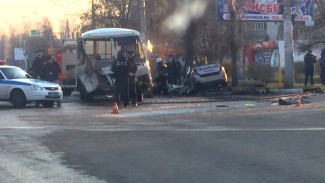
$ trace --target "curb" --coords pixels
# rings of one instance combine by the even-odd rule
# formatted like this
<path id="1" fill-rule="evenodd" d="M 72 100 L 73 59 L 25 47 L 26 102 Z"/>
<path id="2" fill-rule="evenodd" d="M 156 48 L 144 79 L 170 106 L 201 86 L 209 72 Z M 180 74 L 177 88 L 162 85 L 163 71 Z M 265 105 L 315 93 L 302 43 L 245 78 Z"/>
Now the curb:
<path id="1" fill-rule="evenodd" d="M 287 94 L 298 93 L 302 93 L 305 91 L 301 88 L 297 88 L 299 89 L 278 89 L 270 90 L 271 93 L 278 94 Z"/>
<path id="2" fill-rule="evenodd" d="M 271 93 L 278 94 L 290 94 L 299 93 L 312 92 L 316 92 L 320 93 L 325 91 L 325 87 L 319 87 L 315 88 L 307 88 L 303 89 L 305 88 L 288 89 L 276 89 L 270 90 Z"/>

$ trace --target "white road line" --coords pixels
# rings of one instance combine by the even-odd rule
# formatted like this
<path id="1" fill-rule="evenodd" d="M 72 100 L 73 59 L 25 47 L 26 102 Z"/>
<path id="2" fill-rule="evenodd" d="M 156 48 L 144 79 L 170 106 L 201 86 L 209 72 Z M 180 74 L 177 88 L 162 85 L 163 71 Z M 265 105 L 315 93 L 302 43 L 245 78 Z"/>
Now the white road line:
<path id="1" fill-rule="evenodd" d="M 125 127 L 117 126 L 116 127 L 112 126 L 108 127 L 102 126 L 86 126 L 82 127 L 60 126 L 7 126 L 0 126 L 0 129 L 20 129 L 27 130 L 42 129 L 63 130 L 70 130 L 91 131 L 107 131 L 111 132 L 128 131 L 187 131 L 191 132 L 191 131 L 195 132 L 204 131 L 210 132 L 217 131 L 325 131 L 325 128 L 319 127 L 315 127 L 295 128 L 237 128 L 217 127 L 197 128 L 182 128 L 176 129 L 172 126 L 152 127 L 145 126 L 143 129 L 142 126 L 129 126 Z"/>

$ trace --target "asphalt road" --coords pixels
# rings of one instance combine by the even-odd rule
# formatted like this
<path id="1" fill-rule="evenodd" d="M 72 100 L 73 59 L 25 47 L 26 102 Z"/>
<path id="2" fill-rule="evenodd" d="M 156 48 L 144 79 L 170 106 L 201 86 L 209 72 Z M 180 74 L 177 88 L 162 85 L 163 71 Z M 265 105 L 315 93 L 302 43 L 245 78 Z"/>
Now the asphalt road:
<path id="1" fill-rule="evenodd" d="M 271 100 L 231 101 L 210 102 L 203 98 L 161 98 L 147 99 L 146 103 L 136 108 L 120 109 L 121 114 L 116 115 L 110 114 L 112 106 L 104 102 L 92 104 L 81 103 L 71 98 L 58 109 L 36 108 L 29 106 L 23 109 L 13 109 L 6 105 L 0 106 L 0 182 L 99 182 L 132 183 L 164 183 L 168 182 L 183 183 L 248 182 L 324 182 L 325 178 L 324 172 L 325 166 L 323 153 L 325 149 L 324 134 L 325 95 L 316 95 L 308 98 L 309 104 L 305 104 L 301 107 L 289 106 L 272 106 Z"/>

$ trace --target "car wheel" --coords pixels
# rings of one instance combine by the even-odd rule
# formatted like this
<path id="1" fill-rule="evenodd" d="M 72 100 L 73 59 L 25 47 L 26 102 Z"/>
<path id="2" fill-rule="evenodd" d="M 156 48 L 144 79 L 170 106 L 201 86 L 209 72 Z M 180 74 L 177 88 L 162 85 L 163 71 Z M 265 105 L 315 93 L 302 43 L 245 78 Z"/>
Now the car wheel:
<path id="1" fill-rule="evenodd" d="M 54 102 L 56 101 L 42 101 L 41 104 L 45 107 L 49 108 L 53 108 L 54 106 Z"/>
<path id="2" fill-rule="evenodd" d="M 23 91 L 19 89 L 16 89 L 12 91 L 10 95 L 10 99 L 9 99 L 12 104 L 15 108 L 21 108 L 25 106 L 27 102 L 26 96 L 25 95 Z"/>

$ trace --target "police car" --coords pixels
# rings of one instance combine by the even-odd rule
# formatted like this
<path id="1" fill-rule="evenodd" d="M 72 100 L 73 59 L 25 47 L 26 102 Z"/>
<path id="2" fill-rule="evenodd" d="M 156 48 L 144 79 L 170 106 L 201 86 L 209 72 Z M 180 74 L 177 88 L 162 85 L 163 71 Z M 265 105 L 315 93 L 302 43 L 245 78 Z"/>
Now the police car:
<path id="1" fill-rule="evenodd" d="M 45 107 L 54 107 L 54 102 L 58 100 L 62 100 L 63 93 L 61 87 L 57 84 L 32 78 L 28 73 L 19 68 L 14 66 L 0 65 L 0 101 L 10 101 L 15 108 L 21 108 L 25 106 L 28 102 L 37 101 L 41 103 Z"/>

